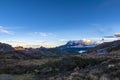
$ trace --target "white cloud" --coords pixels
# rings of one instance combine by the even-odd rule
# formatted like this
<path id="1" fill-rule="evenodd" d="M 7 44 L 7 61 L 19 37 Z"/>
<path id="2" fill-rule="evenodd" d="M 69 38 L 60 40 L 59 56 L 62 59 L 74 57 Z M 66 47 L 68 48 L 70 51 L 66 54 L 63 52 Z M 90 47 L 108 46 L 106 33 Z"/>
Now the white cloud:
<path id="1" fill-rule="evenodd" d="M 13 46 L 22 46 L 27 45 L 29 44 L 25 41 L 19 40 L 8 40 L 4 41 L 4 42 L 9 44 Z"/>
<path id="2" fill-rule="evenodd" d="M 13 32 L 6 29 L 2 26 L 0 26 L 0 33 L 3 33 L 11 35 L 13 34 Z"/>
<path id="3" fill-rule="evenodd" d="M 32 47 L 33 48 L 38 48 L 42 46 L 47 47 L 53 47 L 57 46 L 55 43 L 47 41 L 42 40 L 38 41 L 35 41 L 31 43 L 31 42 L 19 40 L 5 40 L 7 41 L 4 40 L 2 41 L 1 42 L 9 44 L 13 46 L 14 47 L 18 46 L 22 46 L 26 48 Z"/>
<path id="4" fill-rule="evenodd" d="M 69 40 L 65 39 L 59 39 L 60 42 L 67 42 Z"/>
<path id="5" fill-rule="evenodd" d="M 116 37 L 120 37 L 120 33 L 115 33 L 114 36 Z"/>
<path id="6" fill-rule="evenodd" d="M 36 35 L 40 35 L 42 37 L 47 37 L 49 35 L 47 33 L 41 32 L 35 32 Z"/>
<path id="7" fill-rule="evenodd" d="M 94 23 L 90 24 L 93 26 L 100 26 L 100 24 Z"/>
<path id="8" fill-rule="evenodd" d="M 102 39 L 101 37 L 95 37 L 91 38 L 87 38 L 94 41 L 98 41 Z"/>
<path id="9" fill-rule="evenodd" d="M 47 37 L 49 35 L 47 33 L 39 32 L 39 35 L 43 37 Z"/>
<path id="10" fill-rule="evenodd" d="M 28 35 L 37 36 L 44 37 L 55 36 L 53 33 L 41 32 L 30 32 L 32 33 L 28 33 Z"/>
<path id="11" fill-rule="evenodd" d="M 118 40 L 118 38 L 104 38 L 104 41 L 108 41 L 106 42 Z"/>
<path id="12" fill-rule="evenodd" d="M 114 36 L 104 36 L 104 38 L 114 38 Z"/>
<path id="13" fill-rule="evenodd" d="M 38 40 L 34 42 L 38 44 L 39 44 L 47 42 L 47 41 L 42 40 Z"/>
<path id="14" fill-rule="evenodd" d="M 59 39 L 59 41 L 66 41 L 66 39 Z"/>

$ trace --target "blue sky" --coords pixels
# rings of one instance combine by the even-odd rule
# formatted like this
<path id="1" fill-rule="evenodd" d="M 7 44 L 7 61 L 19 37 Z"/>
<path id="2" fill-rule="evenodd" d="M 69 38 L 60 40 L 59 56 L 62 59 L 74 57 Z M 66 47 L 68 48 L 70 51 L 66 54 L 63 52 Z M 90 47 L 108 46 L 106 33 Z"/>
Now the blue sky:
<path id="1" fill-rule="evenodd" d="M 36 46 L 41 46 L 39 45 L 48 46 L 55 46 L 63 44 L 68 40 L 76 40 L 85 39 L 98 40 L 105 36 L 110 36 L 120 32 L 120 0 L 0 0 L 0 42 L 3 42 L 11 44 L 14 46 L 20 45 L 27 46 L 31 46 L 29 45 Z"/>

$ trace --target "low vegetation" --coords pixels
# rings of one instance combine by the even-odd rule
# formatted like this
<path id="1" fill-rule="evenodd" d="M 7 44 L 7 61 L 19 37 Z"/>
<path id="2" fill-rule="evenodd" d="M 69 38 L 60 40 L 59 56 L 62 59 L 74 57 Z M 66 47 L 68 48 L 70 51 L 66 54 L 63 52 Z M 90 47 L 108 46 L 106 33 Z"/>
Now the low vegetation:
<path id="1" fill-rule="evenodd" d="M 90 53 L 79 54 L 75 55 L 77 53 L 71 52 L 61 51 L 57 49 L 41 49 L 43 50 L 38 53 L 34 52 L 34 49 L 32 53 L 24 53 L 24 51 L 18 51 L 4 52 L 0 53 L 0 80 L 120 80 L 120 50 L 118 45 L 115 47 L 108 47 L 105 49 L 109 50 L 108 54 L 103 54 L 99 55 L 95 54 L 96 51 L 92 51 L 94 54 L 90 52 Z M 73 53 L 72 55 L 68 55 L 71 53 Z M 64 52 L 65 54 L 65 55 L 63 54 Z M 46 54 L 43 54 L 44 53 Z M 35 56 L 36 55 L 38 56 Z"/>

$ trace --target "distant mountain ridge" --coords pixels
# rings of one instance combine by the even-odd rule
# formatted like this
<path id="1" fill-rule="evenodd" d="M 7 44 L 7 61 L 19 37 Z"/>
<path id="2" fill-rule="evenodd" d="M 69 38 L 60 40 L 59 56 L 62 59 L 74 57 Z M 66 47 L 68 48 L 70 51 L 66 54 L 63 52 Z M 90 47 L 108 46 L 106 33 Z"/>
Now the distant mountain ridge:
<path id="1" fill-rule="evenodd" d="M 73 55 L 79 54 L 77 53 L 68 51 L 64 51 L 57 48 L 47 48 L 43 47 L 37 48 L 23 48 L 22 46 L 14 47 L 14 49 L 11 45 L 3 43 L 0 43 L 0 58 L 6 58 L 13 59 L 11 58 L 20 59 L 38 59 L 42 58 L 55 57 L 63 57 Z"/>
<path id="2" fill-rule="evenodd" d="M 115 51 L 120 50 L 120 40 L 116 40 L 116 41 L 109 42 L 105 42 L 99 45 L 98 45 L 90 50 L 89 49 L 88 53 L 97 54 L 104 54 L 112 52 L 110 51 Z"/>

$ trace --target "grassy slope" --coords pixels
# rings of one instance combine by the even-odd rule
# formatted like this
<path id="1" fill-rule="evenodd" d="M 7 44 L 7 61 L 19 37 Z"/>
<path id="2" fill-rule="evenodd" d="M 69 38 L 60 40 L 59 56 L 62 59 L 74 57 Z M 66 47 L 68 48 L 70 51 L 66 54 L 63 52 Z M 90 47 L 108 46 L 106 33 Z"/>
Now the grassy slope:
<path id="1" fill-rule="evenodd" d="M 120 50 L 116 50 L 118 51 L 113 51 L 106 55 L 98 56 L 92 56 L 88 54 L 84 55 L 79 55 L 70 57 L 62 58 L 55 58 L 37 59 L 26 59 L 28 60 L 20 59 L 0 59 L 0 65 L 1 63 L 0 70 L 0 74 L 1 72 L 0 79 L 0 80 L 4 78 L 4 79 L 17 80 L 120 80 L 120 75 L 119 77 L 120 71 Z"/>

